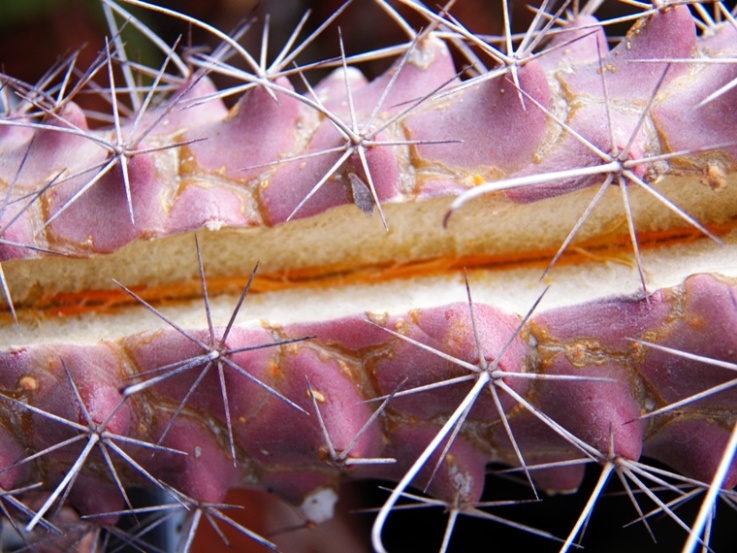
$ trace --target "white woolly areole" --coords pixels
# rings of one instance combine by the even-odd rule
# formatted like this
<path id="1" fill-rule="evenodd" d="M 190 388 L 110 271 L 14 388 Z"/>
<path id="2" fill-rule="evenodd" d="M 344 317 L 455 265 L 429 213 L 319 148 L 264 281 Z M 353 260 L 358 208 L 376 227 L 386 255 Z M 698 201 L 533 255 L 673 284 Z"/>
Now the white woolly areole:
<path id="1" fill-rule="evenodd" d="M 304 500 L 300 506 L 300 510 L 307 520 L 316 524 L 320 524 L 332 519 L 334 515 L 334 507 L 338 499 L 337 493 L 331 488 L 319 488 L 306 496 Z"/>

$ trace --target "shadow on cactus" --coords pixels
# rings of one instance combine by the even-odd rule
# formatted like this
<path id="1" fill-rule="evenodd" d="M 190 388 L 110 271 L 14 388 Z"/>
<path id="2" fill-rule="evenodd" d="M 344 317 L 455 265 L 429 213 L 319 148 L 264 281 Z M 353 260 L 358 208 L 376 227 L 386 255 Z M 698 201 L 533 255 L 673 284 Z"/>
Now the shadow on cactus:
<path id="1" fill-rule="evenodd" d="M 545 550 L 727 551 L 732 545 L 737 478 L 737 124 L 737 20 L 726 2 L 547 1 L 531 6 L 462 0 L 435 8 L 413 0 L 322 2 L 292 20 L 281 5 L 261 6 L 238 23 L 226 6 L 219 22 L 137 0 L 100 0 L 100 51 L 94 58 L 77 49 L 29 77 L 0 73 L 0 509 L 3 551 L 211 551 L 213 541 L 241 551 L 472 551 L 494 543 Z M 378 42 L 360 44 L 364 28 L 372 28 Z"/>

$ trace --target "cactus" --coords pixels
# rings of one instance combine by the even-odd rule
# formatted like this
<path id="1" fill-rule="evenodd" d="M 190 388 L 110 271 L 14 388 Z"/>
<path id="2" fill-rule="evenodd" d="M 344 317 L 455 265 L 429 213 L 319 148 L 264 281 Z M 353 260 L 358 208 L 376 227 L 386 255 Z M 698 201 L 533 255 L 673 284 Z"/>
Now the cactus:
<path id="1" fill-rule="evenodd" d="M 593 526 L 617 480 L 633 522 L 654 538 L 662 536 L 654 519 L 665 518 L 683 551 L 720 549 L 720 523 L 728 528 L 737 477 L 737 256 L 737 92 L 737 21 L 725 2 L 637 2 L 626 15 L 604 15 L 616 2 L 541 2 L 522 30 L 513 30 L 507 1 L 501 2 L 499 36 L 472 31 L 453 5 L 433 10 L 414 0 L 356 0 L 337 9 L 310 33 L 303 18 L 273 54 L 269 48 L 269 19 L 244 23 L 230 35 L 192 16 L 137 0 L 100 0 L 110 33 L 99 56 L 86 68 L 71 53 L 33 85 L 2 74 L 0 134 L 0 288 L 4 307 L 0 337 L 0 502 L 5 537 L 32 551 L 156 550 L 154 535 L 174 519 L 181 527 L 171 551 L 195 551 L 195 536 L 209 523 L 222 538 L 259 550 L 308 551 L 324 523 L 334 525 L 318 550 L 402 550 L 390 533 L 393 526 L 419 540 L 401 521 L 404 511 L 444 511 L 434 550 L 449 551 L 464 538 L 463 519 L 476 519 L 486 533 L 505 526 L 546 551 L 598 546 Z M 384 481 L 371 529 L 356 542 L 337 542 L 346 481 Z M 257 513 L 281 512 L 266 492 L 294 508 L 275 525 L 260 527 L 242 521 L 226 497 L 233 487 L 261 492 Z M 215 40 L 211 50 L 165 42 L 146 22 L 151 14 L 185 24 Z M 396 29 L 396 41 L 356 53 L 345 50 L 352 27 L 364 20 Z M 126 42 L 136 35 L 161 54 L 160 66 L 145 66 Z M 305 62 L 306 52 L 332 36 L 339 54 Z M 550 528 L 539 513 L 549 505 L 567 520 Z M 367 61 L 387 64 L 371 81 L 358 69 Z M 149 491 L 154 505 L 141 506 L 135 498 L 140 487 Z M 556 507 L 578 489 L 578 508 Z M 271 535 L 295 519 L 300 530 Z M 107 111 L 88 107 L 90 92 Z M 240 45 L 255 36 L 256 51 Z M 630 29 L 617 40 L 617 24 Z"/>

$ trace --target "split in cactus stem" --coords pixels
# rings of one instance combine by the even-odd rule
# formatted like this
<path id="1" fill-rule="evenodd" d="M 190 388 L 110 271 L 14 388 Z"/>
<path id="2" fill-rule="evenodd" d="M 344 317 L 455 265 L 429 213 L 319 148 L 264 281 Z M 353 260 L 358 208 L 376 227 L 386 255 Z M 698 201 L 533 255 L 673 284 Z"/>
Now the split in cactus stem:
<path id="1" fill-rule="evenodd" d="M 532 4 L 460 0 L 436 7 L 414 0 L 369 0 L 281 3 L 180 2 L 177 9 L 138 0 L 67 2 L 37 15 L 52 30 L 32 31 L 33 2 L 15 11 L 0 6 L 0 459 L 0 550 L 42 552 L 213 551 L 213 543 L 240 551 L 324 552 L 471 551 L 491 547 L 548 550 L 730 551 L 735 541 L 737 462 L 737 8 L 724 1 L 535 0 Z M 64 42 L 47 58 L 42 47 L 55 36 Z"/>

